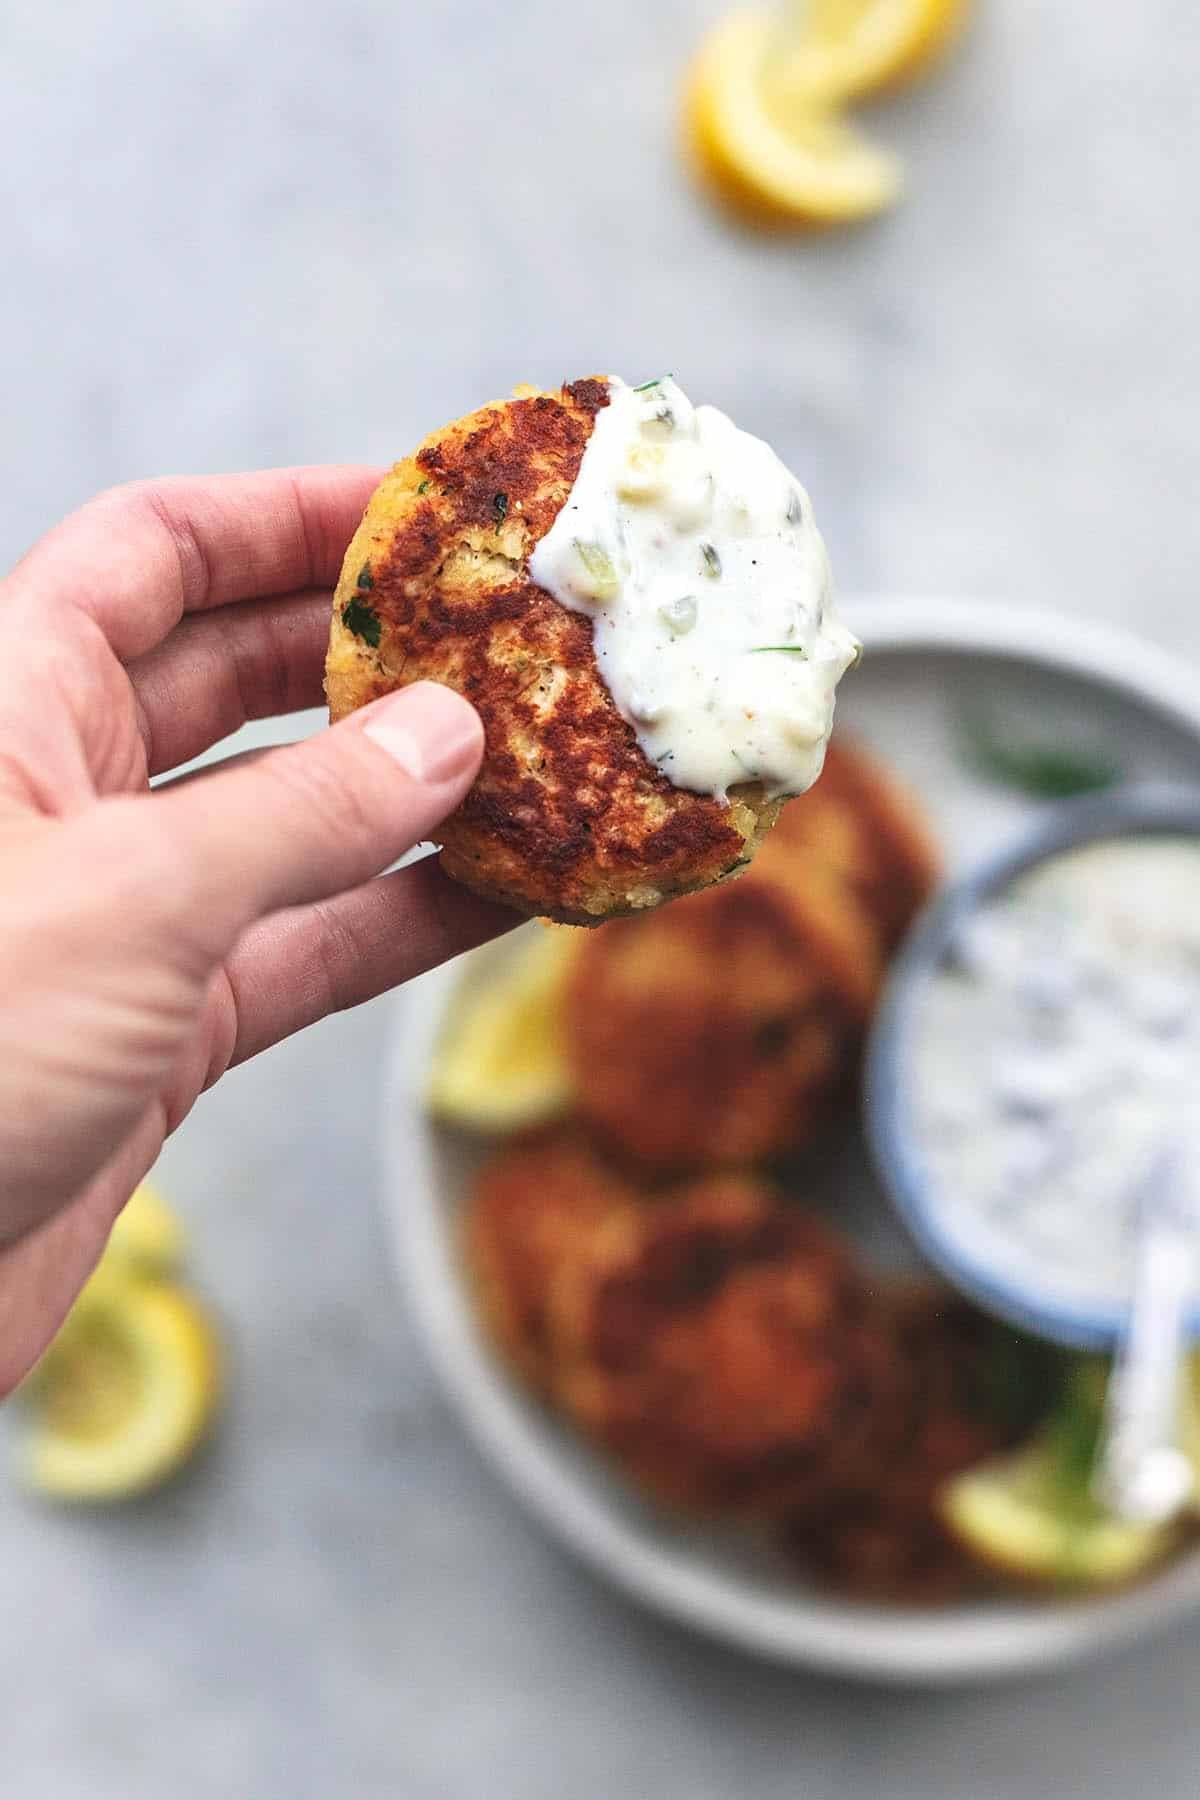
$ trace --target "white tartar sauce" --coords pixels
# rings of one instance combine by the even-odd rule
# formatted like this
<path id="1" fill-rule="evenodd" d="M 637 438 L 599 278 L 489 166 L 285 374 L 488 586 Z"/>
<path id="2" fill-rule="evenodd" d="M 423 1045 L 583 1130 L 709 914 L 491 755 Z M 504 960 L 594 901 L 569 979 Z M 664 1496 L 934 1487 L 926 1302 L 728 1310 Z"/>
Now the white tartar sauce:
<path id="1" fill-rule="evenodd" d="M 673 785 L 723 799 L 731 786 L 757 779 L 772 797 L 804 792 L 820 773 L 831 726 L 836 685 L 861 648 L 833 615 L 829 562 L 807 494 L 765 442 L 740 430 L 717 408 L 693 405 L 668 377 L 635 389 L 612 378 L 610 403 L 598 413 L 576 480 L 553 526 L 530 558 L 532 578 L 561 604 L 592 618 L 595 654 L 602 678 L 644 752 Z"/>
<path id="2" fill-rule="evenodd" d="M 968 1259 L 1023 1289 L 1070 1302 L 1119 1307 L 1129 1301 L 1137 1190 L 1157 1151 L 1187 1132 L 1200 1151 L 1200 846 L 1185 839 L 1142 837 L 1109 841 L 1062 855 L 1034 868 L 972 917 L 923 998 L 914 1039 L 912 1072 L 919 1143 L 932 1185 L 939 1227 Z"/>

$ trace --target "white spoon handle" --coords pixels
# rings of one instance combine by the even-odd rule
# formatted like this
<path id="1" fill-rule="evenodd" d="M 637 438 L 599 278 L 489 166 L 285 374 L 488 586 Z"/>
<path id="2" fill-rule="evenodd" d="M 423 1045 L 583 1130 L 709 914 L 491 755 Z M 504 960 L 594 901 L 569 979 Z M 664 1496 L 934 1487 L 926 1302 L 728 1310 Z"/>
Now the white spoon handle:
<path id="1" fill-rule="evenodd" d="M 1196 1227 L 1195 1177 L 1177 1148 L 1165 1151 L 1147 1183 L 1138 1230 L 1132 1299 L 1127 1334 L 1118 1348 L 1110 1381 L 1097 1474 L 1097 1495 L 1121 1517 L 1147 1522 L 1163 1522 L 1183 1507 L 1196 1484 L 1190 1464 L 1178 1445 L 1179 1375 L 1186 1342 L 1186 1319 L 1194 1284 Z"/>

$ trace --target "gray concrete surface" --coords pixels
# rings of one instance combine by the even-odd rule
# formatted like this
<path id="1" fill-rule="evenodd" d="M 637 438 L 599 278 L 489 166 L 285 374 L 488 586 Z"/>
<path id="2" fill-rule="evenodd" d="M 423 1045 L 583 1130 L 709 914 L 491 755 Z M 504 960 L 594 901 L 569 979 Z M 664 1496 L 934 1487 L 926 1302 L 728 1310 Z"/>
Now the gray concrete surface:
<path id="1" fill-rule="evenodd" d="M 639 378 L 666 368 L 775 440 L 812 488 L 844 590 L 960 591 L 1030 600 L 1136 625 L 1183 655 L 1200 655 L 1200 394 L 1196 318 L 1197 15 L 1187 0 L 1009 5 L 987 0 L 967 49 L 942 80 L 881 112 L 877 128 L 910 156 L 912 200 L 878 228 L 809 245 L 755 242 L 727 230 L 688 190 L 672 150 L 680 62 L 710 6 L 669 0 L 410 5 L 398 0 L 18 4 L 0 5 L 0 388 L 4 447 L 0 563 L 92 489 L 136 474 L 397 454 L 428 426 L 525 378 L 548 381 L 601 366 Z M 230 1418 L 214 1451 L 175 1492 L 107 1519 L 58 1516 L 0 1494 L 0 1788 L 16 1800 L 184 1800 L 412 1796 L 414 1800 L 729 1800 L 1027 1800 L 1194 1799 L 1200 1750 L 1200 1625 L 1091 1671 L 993 1693 L 927 1697 L 864 1692 L 747 1663 L 638 1615 L 563 1560 L 473 1456 L 426 1374 L 388 1278 L 377 1214 L 374 1093 L 386 1012 L 379 1005 L 321 1028 L 234 1077 L 199 1107 L 166 1155 L 163 1179 L 194 1225 L 199 1274 L 225 1318 L 234 1360 Z"/>

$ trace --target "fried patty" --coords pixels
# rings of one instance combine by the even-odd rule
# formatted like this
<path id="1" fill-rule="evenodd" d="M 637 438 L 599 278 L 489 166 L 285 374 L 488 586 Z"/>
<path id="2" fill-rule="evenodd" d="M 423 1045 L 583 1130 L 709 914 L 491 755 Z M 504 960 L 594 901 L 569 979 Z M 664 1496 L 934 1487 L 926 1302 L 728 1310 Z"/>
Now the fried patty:
<path id="1" fill-rule="evenodd" d="M 937 856 L 909 796 L 867 756 L 843 740 L 835 740 L 815 788 L 788 805 L 746 876 L 643 920 L 624 920 L 582 946 L 567 996 L 567 1039 L 580 1111 L 611 1143 L 648 1166 L 660 1168 L 719 1166 L 765 1158 L 798 1146 L 815 1134 L 853 1071 L 864 1032 L 879 995 L 886 963 L 936 879 Z"/>
<path id="2" fill-rule="evenodd" d="M 333 721 L 395 688 L 426 679 L 448 684 L 470 698 L 484 721 L 486 748 L 480 775 L 461 807 L 442 827 L 442 862 L 447 872 L 479 893 L 528 913 L 582 925 L 641 910 L 714 882 L 746 865 L 780 810 L 757 782 L 732 790 L 727 804 L 673 786 L 645 756 L 598 673 L 590 620 L 560 605 L 529 577 L 529 556 L 551 527 L 574 482 L 597 414 L 609 402 L 608 382 L 592 377 L 551 392 L 518 389 L 518 397 L 488 405 L 432 434 L 381 482 L 349 547 L 334 602 L 325 680 Z"/>
<path id="3" fill-rule="evenodd" d="M 1036 1346 L 1022 1347 L 1015 1366 L 1010 1335 L 957 1296 L 931 1282 L 885 1284 L 875 1298 L 873 1324 L 887 1353 L 877 1372 L 882 1382 L 864 1415 L 867 1424 L 856 1454 L 847 1456 L 844 1440 L 827 1462 L 825 1483 L 816 1485 L 784 1529 L 787 1542 L 811 1575 L 834 1589 L 867 1600 L 929 1605 L 950 1601 L 981 1581 L 979 1566 L 950 1536 L 939 1516 L 938 1498 L 944 1483 L 972 1465 L 1011 1447 L 1030 1427 L 1039 1405 Z M 1014 1365 L 1025 1379 L 1016 1393 L 995 1392 L 996 1350 L 1001 1350 L 1005 1387 L 1011 1388 Z"/>
<path id="4" fill-rule="evenodd" d="M 978 1566 L 949 1536 L 939 1519 L 939 1492 L 956 1473 L 1025 1439 L 1054 1393 L 1052 1353 L 998 1325 L 936 1283 L 874 1278 L 830 1227 L 757 1176 L 735 1173 L 640 1187 L 612 1167 L 590 1142 L 569 1127 L 503 1150 L 478 1178 L 468 1213 L 466 1243 L 478 1301 L 496 1346 L 522 1379 L 609 1455 L 643 1491 L 676 1511 L 769 1527 L 813 1579 L 862 1600 L 930 1604 L 950 1600 L 982 1580 Z"/>
<path id="5" fill-rule="evenodd" d="M 643 1164 L 660 1168 L 729 1165 L 771 1156 L 803 1141 L 822 1123 L 853 1065 L 882 975 L 879 947 L 869 921 L 851 896 L 829 881 L 797 885 L 761 878 L 756 869 L 743 878 L 644 919 L 618 921 L 582 945 L 567 992 L 567 1042 L 581 1114 L 611 1142 Z"/>
<path id="6" fill-rule="evenodd" d="M 775 1486 L 790 1458 L 810 1468 L 840 1411 L 840 1394 L 846 1380 L 845 1330 L 859 1307 L 860 1283 L 845 1246 L 814 1217 L 781 1201 L 770 1185 L 752 1176 L 705 1177 L 604 1222 L 551 1287 L 550 1316 L 557 1399 L 571 1416 L 661 1499 L 688 1509 L 760 1514 L 759 1489 Z"/>
<path id="7" fill-rule="evenodd" d="M 843 735 L 836 735 L 829 745 L 821 778 L 807 794 L 786 804 L 755 873 L 777 875 L 786 882 L 803 885 L 816 869 L 836 880 L 868 912 L 876 927 L 885 953 L 893 952 L 932 890 L 940 871 L 939 855 L 914 798 L 884 767 Z"/>
<path id="8" fill-rule="evenodd" d="M 547 1309 L 549 1292 L 575 1257 L 587 1254 L 602 1223 L 616 1214 L 628 1214 L 635 1204 L 634 1192 L 568 1131 L 520 1142 L 490 1162 L 479 1176 L 464 1224 L 464 1253 L 484 1324 L 501 1355 L 536 1392 L 548 1392 L 552 1386 L 555 1362 L 547 1337 Z"/>

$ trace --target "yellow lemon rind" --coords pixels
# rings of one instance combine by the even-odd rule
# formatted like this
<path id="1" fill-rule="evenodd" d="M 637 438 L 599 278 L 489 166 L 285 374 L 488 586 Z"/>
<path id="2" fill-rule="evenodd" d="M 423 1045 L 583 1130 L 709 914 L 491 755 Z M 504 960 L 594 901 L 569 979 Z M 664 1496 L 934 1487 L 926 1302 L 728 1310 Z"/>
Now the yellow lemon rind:
<path id="1" fill-rule="evenodd" d="M 1179 1531 L 1171 1525 L 1144 1525 L 1106 1516 L 1076 1519 L 1058 1510 L 1038 1492 L 1037 1450 L 1033 1450 L 965 1472 L 946 1485 L 939 1506 L 944 1523 L 957 1540 L 984 1566 L 1032 1587 L 1114 1588 L 1130 1581 L 1162 1559 L 1178 1541 Z"/>
<path id="2" fill-rule="evenodd" d="M 831 105 L 845 104 L 913 84 L 949 55 L 963 35 L 970 8 L 968 0 L 873 0 L 859 8 L 859 19 L 849 31 L 834 38 L 820 30 L 819 13 L 816 29 L 800 37 L 776 78 L 780 94 Z"/>
<path id="3" fill-rule="evenodd" d="M 566 928 L 534 928 L 491 977 L 462 983 L 448 1012 L 433 1056 L 426 1091 L 427 1107 L 442 1122 L 474 1131 L 508 1133 L 552 1122 L 567 1111 L 572 1100 L 563 1015 L 566 985 L 578 946 L 577 934 Z"/>
<path id="4" fill-rule="evenodd" d="M 176 1272 L 182 1265 L 187 1249 L 187 1239 L 183 1225 L 155 1185 L 148 1183 L 141 1183 L 114 1222 L 104 1260 L 119 1260 L 141 1273 L 164 1275 Z"/>
<path id="5" fill-rule="evenodd" d="M 63 1334 L 47 1355 L 34 1396 L 37 1411 L 25 1448 L 25 1475 L 30 1486 L 43 1497 L 79 1504 L 106 1504 L 141 1494 L 161 1484 L 183 1467 L 213 1424 L 222 1389 L 221 1355 L 215 1329 L 203 1304 L 187 1290 L 167 1283 L 125 1282 L 106 1275 L 86 1288 Z M 76 1358 L 88 1356 L 89 1334 L 98 1323 L 129 1359 L 135 1396 L 122 1419 L 107 1432 L 63 1428 L 56 1420 L 55 1385 L 71 1381 Z"/>
<path id="6" fill-rule="evenodd" d="M 816 107 L 797 116 L 794 129 L 785 131 L 772 115 L 761 88 L 760 67 L 768 27 L 764 14 L 738 11 L 719 24 L 697 54 L 687 85 L 684 110 L 686 138 L 694 163 L 721 199 L 758 221 L 826 226 L 866 221 L 893 206 L 903 190 L 903 171 L 897 158 L 867 141 L 829 109 Z"/>

